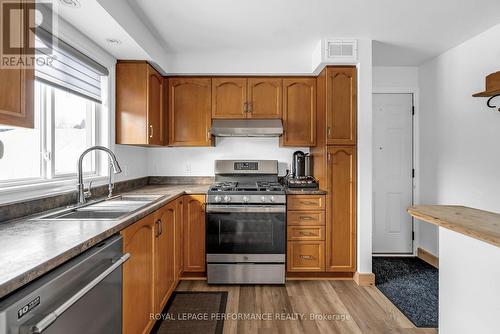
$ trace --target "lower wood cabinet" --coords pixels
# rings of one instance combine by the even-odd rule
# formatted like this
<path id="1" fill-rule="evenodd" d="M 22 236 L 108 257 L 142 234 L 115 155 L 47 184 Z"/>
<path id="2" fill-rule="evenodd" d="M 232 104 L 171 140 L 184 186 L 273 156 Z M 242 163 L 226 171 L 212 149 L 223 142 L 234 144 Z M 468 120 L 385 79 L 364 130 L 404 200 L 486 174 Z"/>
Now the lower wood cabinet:
<path id="1" fill-rule="evenodd" d="M 205 272 L 205 256 L 205 195 L 185 195 L 183 201 L 184 210 L 183 231 L 183 271 L 188 273 L 199 272 Z"/>
<path id="2" fill-rule="evenodd" d="M 148 333 L 154 324 L 154 320 L 150 319 L 150 313 L 154 313 L 156 308 L 155 299 L 155 264 L 156 236 L 157 232 L 156 215 L 153 213 L 124 229 L 121 233 L 123 237 L 123 249 L 125 253 L 130 253 L 130 258 L 123 266 L 123 334 L 129 334 Z"/>
<path id="3" fill-rule="evenodd" d="M 175 227 L 177 223 L 177 204 L 174 200 L 157 211 L 157 236 L 155 253 L 156 257 L 155 283 L 156 291 L 156 313 L 161 312 L 168 300 L 176 285 L 175 260 L 176 255 L 175 248 Z"/>
<path id="4" fill-rule="evenodd" d="M 323 272 L 325 269 L 325 256 L 324 241 L 289 241 L 287 247 L 288 257 L 287 270 L 290 272 Z"/>

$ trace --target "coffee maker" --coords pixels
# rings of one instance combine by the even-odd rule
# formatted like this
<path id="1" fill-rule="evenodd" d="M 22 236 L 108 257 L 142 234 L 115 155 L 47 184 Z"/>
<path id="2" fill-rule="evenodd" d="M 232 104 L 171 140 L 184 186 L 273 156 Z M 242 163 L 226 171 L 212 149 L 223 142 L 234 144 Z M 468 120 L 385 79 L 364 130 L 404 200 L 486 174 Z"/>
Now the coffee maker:
<path id="1" fill-rule="evenodd" d="M 301 151 L 297 151 L 293 153 L 292 162 L 292 172 L 291 176 L 287 180 L 287 186 L 290 188 L 318 188 L 318 183 L 312 175 L 311 170 L 311 163 L 310 155 Z"/>

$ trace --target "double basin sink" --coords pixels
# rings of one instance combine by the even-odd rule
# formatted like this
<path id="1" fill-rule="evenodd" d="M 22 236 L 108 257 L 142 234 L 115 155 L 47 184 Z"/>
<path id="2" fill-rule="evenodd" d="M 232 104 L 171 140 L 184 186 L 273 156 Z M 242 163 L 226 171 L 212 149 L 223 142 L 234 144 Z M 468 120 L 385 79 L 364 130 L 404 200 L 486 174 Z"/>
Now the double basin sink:
<path id="1" fill-rule="evenodd" d="M 36 218 L 36 220 L 118 220 L 130 214 L 143 208 L 163 196 L 161 195 L 121 195 L 110 198 L 61 210 Z"/>

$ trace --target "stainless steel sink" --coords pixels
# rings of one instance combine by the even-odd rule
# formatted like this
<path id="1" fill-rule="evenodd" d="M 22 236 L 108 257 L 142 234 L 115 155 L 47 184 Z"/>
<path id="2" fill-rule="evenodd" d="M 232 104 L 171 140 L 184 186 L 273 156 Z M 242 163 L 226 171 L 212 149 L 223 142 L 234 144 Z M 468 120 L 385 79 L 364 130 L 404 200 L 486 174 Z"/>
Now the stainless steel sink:
<path id="1" fill-rule="evenodd" d="M 86 204 L 81 206 L 65 209 L 36 218 L 34 220 L 118 220 L 132 213 L 132 212 L 137 211 L 161 197 L 161 195 L 122 195 L 95 202 Z"/>

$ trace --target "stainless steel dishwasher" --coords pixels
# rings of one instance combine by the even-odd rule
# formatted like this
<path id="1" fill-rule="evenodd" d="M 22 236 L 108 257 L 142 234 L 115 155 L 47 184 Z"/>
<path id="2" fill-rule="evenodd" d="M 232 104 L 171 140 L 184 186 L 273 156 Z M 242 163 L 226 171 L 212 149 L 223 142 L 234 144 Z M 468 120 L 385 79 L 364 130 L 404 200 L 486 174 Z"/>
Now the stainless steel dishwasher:
<path id="1" fill-rule="evenodd" d="M 0 334 L 73 333 L 71 334 L 86 333 L 122 333 L 122 265 L 131 255 L 122 253 L 122 236 L 113 236 L 88 250 L 12 294 L 0 302 Z"/>

